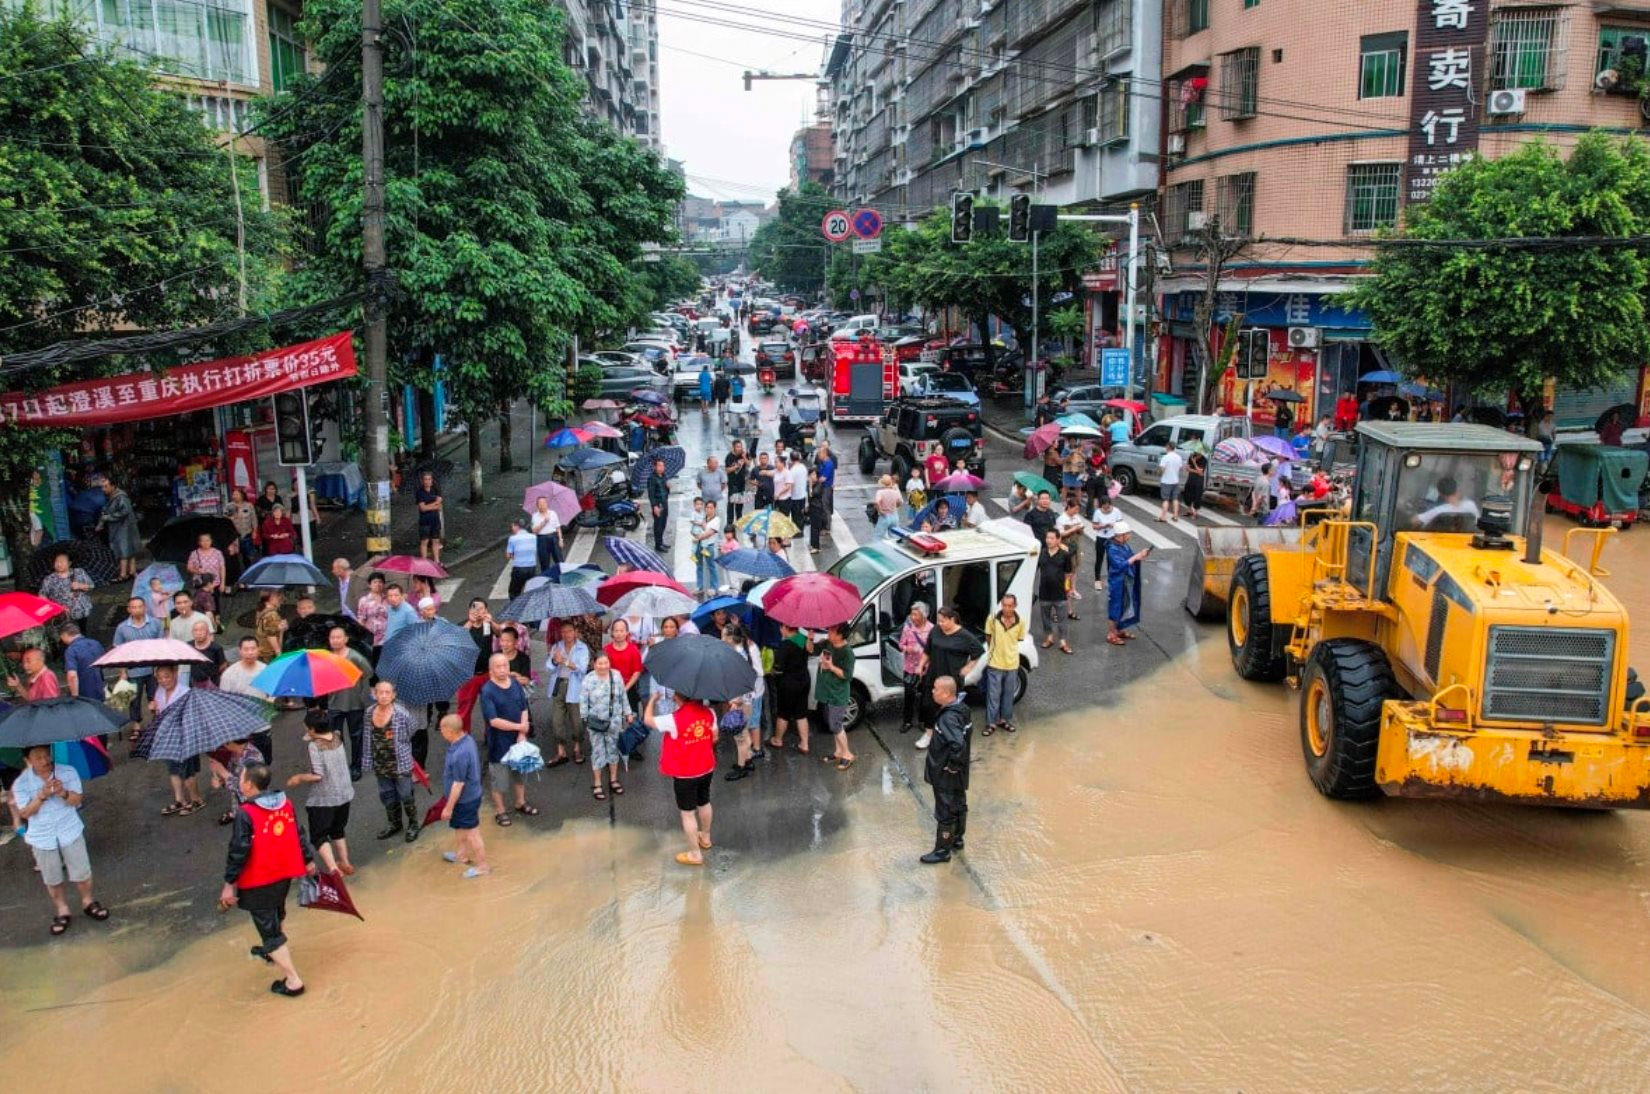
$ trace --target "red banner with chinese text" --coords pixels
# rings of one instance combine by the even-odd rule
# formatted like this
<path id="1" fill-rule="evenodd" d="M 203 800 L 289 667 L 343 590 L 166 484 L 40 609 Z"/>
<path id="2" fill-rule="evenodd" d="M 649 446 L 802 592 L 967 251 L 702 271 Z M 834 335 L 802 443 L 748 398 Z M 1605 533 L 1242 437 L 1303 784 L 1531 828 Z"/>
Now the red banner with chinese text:
<path id="1" fill-rule="evenodd" d="M 285 391 L 354 376 L 357 370 L 349 331 L 321 339 L 257 354 L 187 365 L 156 373 L 137 373 L 61 385 L 39 391 L 0 393 L 0 418 L 9 423 L 26 426 L 79 428 L 182 414 L 269 396 Z"/>

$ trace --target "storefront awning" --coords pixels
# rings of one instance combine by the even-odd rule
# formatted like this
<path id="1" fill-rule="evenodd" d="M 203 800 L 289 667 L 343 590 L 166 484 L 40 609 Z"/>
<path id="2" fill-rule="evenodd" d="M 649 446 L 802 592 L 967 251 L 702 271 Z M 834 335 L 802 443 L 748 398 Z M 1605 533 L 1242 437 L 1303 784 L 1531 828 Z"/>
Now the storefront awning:
<path id="1" fill-rule="evenodd" d="M 177 415 L 255 399 L 355 375 L 357 370 L 349 331 L 325 338 L 261 353 L 182 366 L 160 372 L 143 372 L 61 385 L 39 391 L 10 392 L 0 395 L 0 419 L 21 426 L 81 428 Z"/>

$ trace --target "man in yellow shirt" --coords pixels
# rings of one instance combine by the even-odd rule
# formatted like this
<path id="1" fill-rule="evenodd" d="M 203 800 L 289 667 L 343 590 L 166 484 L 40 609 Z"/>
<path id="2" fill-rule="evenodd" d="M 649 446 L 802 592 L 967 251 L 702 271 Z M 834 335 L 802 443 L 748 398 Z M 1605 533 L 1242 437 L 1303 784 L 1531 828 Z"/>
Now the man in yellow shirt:
<path id="1" fill-rule="evenodd" d="M 985 670 L 986 706 L 986 725 L 981 735 L 989 736 L 999 728 L 1011 733 L 1017 729 L 1011 721 L 1020 665 L 1019 645 L 1027 632 L 1025 620 L 1017 614 L 1017 598 L 1012 594 L 1005 594 L 1000 601 L 1000 610 L 988 620 L 986 628 L 987 663 Z"/>

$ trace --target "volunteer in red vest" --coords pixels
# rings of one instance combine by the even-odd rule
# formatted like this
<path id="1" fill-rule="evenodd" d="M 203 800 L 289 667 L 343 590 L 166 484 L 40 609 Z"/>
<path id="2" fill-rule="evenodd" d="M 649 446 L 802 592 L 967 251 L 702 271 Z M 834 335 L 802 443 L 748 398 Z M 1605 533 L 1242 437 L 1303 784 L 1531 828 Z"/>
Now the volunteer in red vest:
<path id="1" fill-rule="evenodd" d="M 644 724 L 661 732 L 660 772 L 673 779 L 674 792 L 689 850 L 675 855 L 676 861 L 682 865 L 700 866 L 704 864 L 704 851 L 712 848 L 710 791 L 715 769 L 715 746 L 718 734 L 716 716 L 709 707 L 695 700 L 678 695 L 673 713 L 655 716 L 655 702 L 660 694 L 655 690 L 644 711 Z"/>
<path id="2" fill-rule="evenodd" d="M 219 907 L 224 910 L 237 903 L 250 914 L 262 944 L 251 948 L 252 955 L 276 966 L 284 975 L 269 986 L 272 993 L 290 997 L 302 996 L 306 987 L 295 969 L 283 930 L 286 900 L 292 880 L 317 871 L 315 851 L 297 821 L 293 807 L 282 790 L 271 790 L 271 776 L 268 766 L 252 763 L 240 775 L 241 804 L 235 815 Z"/>

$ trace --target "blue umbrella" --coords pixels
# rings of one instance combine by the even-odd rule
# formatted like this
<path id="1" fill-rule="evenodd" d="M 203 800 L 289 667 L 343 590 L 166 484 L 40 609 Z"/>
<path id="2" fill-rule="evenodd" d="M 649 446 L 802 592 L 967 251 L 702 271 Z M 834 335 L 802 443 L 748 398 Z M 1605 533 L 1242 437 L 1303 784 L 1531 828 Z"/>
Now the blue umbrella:
<path id="1" fill-rule="evenodd" d="M 619 537 L 609 536 L 602 540 L 603 546 L 618 563 L 632 566 L 636 569 L 650 571 L 673 576 L 673 568 L 657 554 L 642 544 Z"/>
<path id="2" fill-rule="evenodd" d="M 758 610 L 742 598 L 730 596 L 719 596 L 705 602 L 690 616 L 690 620 L 703 631 L 714 611 L 722 610 L 747 620 Z"/>
<path id="3" fill-rule="evenodd" d="M 379 676 L 393 683 L 402 702 L 415 705 L 449 701 L 460 687 L 473 676 L 478 649 L 465 629 L 442 619 L 407 623 L 383 645 L 377 671 Z"/>
<path id="4" fill-rule="evenodd" d="M 791 576 L 796 572 L 787 561 L 770 551 L 741 548 L 716 557 L 715 561 L 727 570 L 759 578 L 774 578 Z"/>
<path id="5" fill-rule="evenodd" d="M 1377 370 L 1359 376 L 1357 382 L 1361 384 L 1397 384 L 1401 378 L 1394 370 Z"/>
<path id="6" fill-rule="evenodd" d="M 955 527 L 957 522 L 961 520 L 966 510 L 966 500 L 962 495 L 953 494 L 934 499 L 915 515 L 911 528 L 916 529 L 920 528 L 923 522 L 933 517 L 939 502 L 944 499 L 948 504 L 951 526 Z"/>
<path id="7" fill-rule="evenodd" d="M 551 618 L 565 618 L 576 615 L 604 613 L 606 609 L 596 601 L 590 590 L 583 586 L 548 583 L 533 590 L 524 592 L 505 606 L 499 614 L 502 619 L 534 623 Z"/>
<path id="8" fill-rule="evenodd" d="M 282 554 L 268 556 L 249 567 L 239 580 L 238 585 L 251 588 L 278 588 L 290 586 L 323 586 L 329 583 L 329 578 L 306 558 L 297 554 Z"/>
<path id="9" fill-rule="evenodd" d="M 143 568 L 133 579 L 130 596 L 147 598 L 150 592 L 149 583 L 152 579 L 160 578 L 162 590 L 168 594 L 174 594 L 184 589 L 186 584 L 177 564 L 166 562 L 155 562 Z"/>
<path id="10" fill-rule="evenodd" d="M 596 469 L 622 462 L 620 457 L 604 450 L 593 448 L 580 448 L 560 458 L 559 467 L 578 471 Z"/>
<path id="11" fill-rule="evenodd" d="M 631 398 L 635 402 L 653 405 L 664 405 L 668 401 L 665 396 L 651 389 L 642 388 L 632 391 Z"/>
<path id="12" fill-rule="evenodd" d="M 563 569 L 560 575 L 560 583 L 565 586 L 582 586 L 596 583 L 608 576 L 601 568 L 591 564 L 585 564 L 571 570 Z"/>
<path id="13" fill-rule="evenodd" d="M 672 478 L 681 472 L 686 462 L 685 450 L 678 446 L 663 446 L 651 449 L 643 453 L 631 471 L 630 479 L 632 490 L 640 491 L 651 477 L 655 460 L 663 460 L 667 479 Z"/>
<path id="14" fill-rule="evenodd" d="M 555 448 L 576 448 L 583 444 L 588 439 L 588 435 L 571 428 L 564 428 L 546 437 L 544 447 Z"/>
<path id="15" fill-rule="evenodd" d="M 246 738 L 267 728 L 274 714 L 273 706 L 254 697 L 205 688 L 188 689 L 169 705 L 144 736 L 133 754 L 152 761 L 181 762 L 217 749 L 230 742 Z"/>

